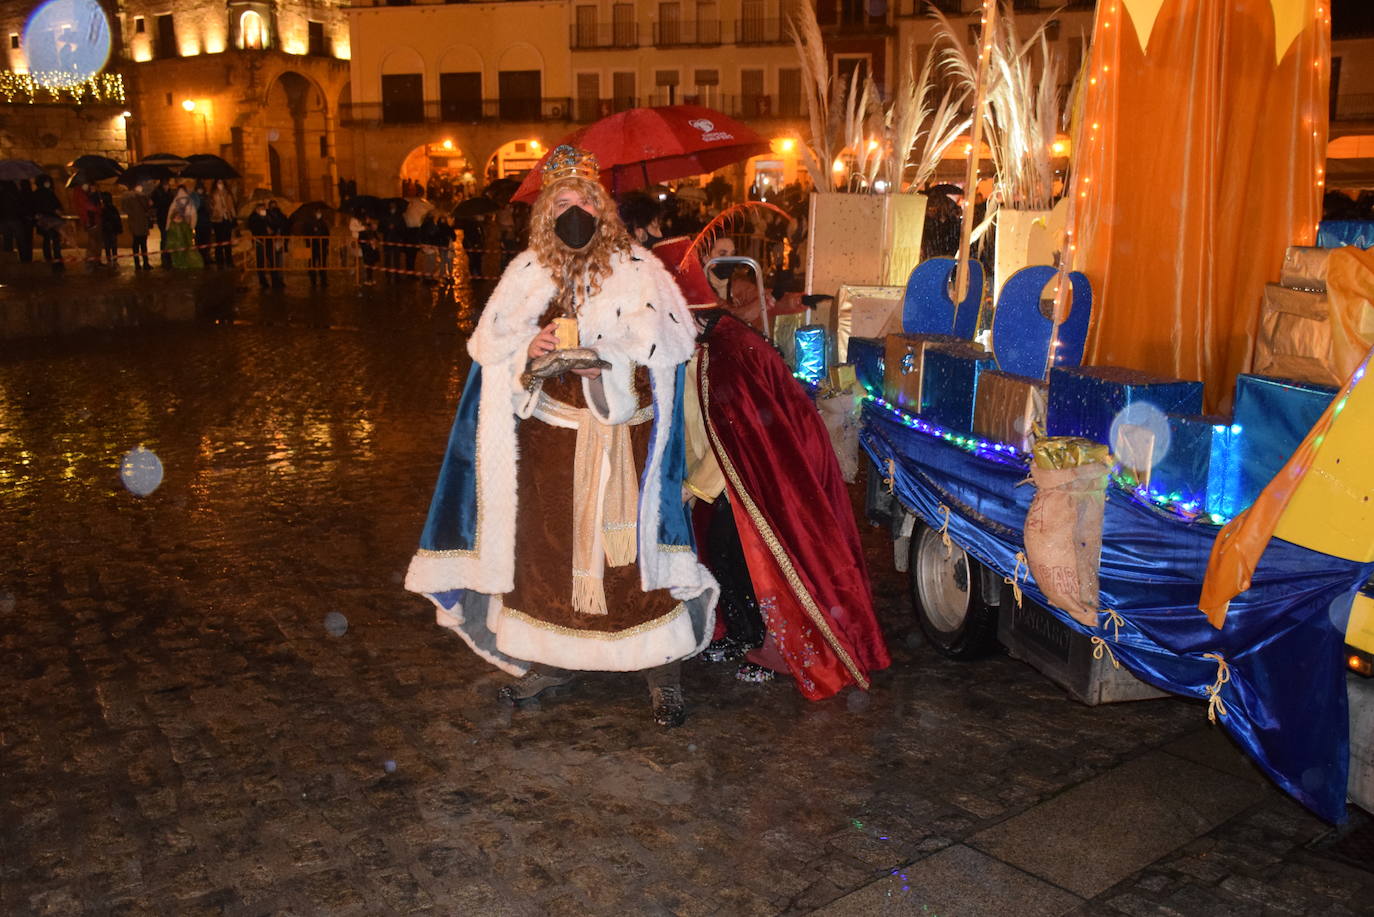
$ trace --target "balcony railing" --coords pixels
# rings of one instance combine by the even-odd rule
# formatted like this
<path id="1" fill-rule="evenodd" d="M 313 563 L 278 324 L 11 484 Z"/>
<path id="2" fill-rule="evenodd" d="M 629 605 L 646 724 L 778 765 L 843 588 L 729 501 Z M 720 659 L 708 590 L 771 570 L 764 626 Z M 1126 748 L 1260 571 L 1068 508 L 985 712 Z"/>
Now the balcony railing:
<path id="1" fill-rule="evenodd" d="M 587 25 L 575 24 L 570 27 L 570 47 L 574 50 L 621 49 L 631 49 L 639 47 L 641 43 L 637 22 L 622 22 L 620 23 Z"/>
<path id="2" fill-rule="evenodd" d="M 417 101 L 409 104 L 389 103 L 353 103 L 340 106 L 340 115 L 343 125 L 351 127 L 445 123 L 558 121 L 567 122 L 574 120 L 573 99 L 565 97 L 549 98 L 515 98 L 498 99 L 456 99 Z"/>
<path id="3" fill-rule="evenodd" d="M 574 122 L 587 123 L 630 108 L 667 104 L 667 100 L 659 96 L 642 97 L 509 99 L 462 99 L 430 100 L 407 105 L 376 103 L 351 103 L 340 107 L 342 127 L 403 126 L 421 124 L 457 124 L 515 122 Z M 799 97 L 781 98 L 773 94 L 737 95 L 677 93 L 675 100 L 681 104 L 699 104 L 747 121 L 799 118 L 806 113 Z"/>
<path id="4" fill-rule="evenodd" d="M 928 15 L 932 7 L 937 10 L 947 15 L 959 15 L 972 9 L 980 9 L 980 5 L 967 3 L 963 0 L 900 0 L 895 5 L 896 15 L 900 18 L 924 17 Z"/>
<path id="5" fill-rule="evenodd" d="M 700 20 L 687 22 L 675 21 L 660 21 L 653 23 L 653 42 L 656 47 L 717 46 L 721 44 L 721 22 L 717 20 Z"/>
<path id="6" fill-rule="evenodd" d="M 741 45 L 782 44 L 789 44 L 791 40 L 785 21 L 780 19 L 754 18 L 739 19 L 735 23 L 735 43 Z"/>

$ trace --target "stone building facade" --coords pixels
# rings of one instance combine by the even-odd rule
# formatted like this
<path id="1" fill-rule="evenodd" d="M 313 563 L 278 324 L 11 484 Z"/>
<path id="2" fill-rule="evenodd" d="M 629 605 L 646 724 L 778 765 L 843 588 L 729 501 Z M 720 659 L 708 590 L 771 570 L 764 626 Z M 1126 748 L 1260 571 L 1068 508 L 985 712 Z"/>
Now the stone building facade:
<path id="1" fill-rule="evenodd" d="M 267 188 L 291 200 L 335 199 L 335 183 L 340 173 L 339 150 L 351 156 L 352 144 L 337 141 L 337 111 L 348 99 L 350 45 L 347 20 L 337 0 L 192 0 L 174 5 L 167 0 L 102 0 L 110 23 L 113 48 L 107 68 L 122 74 L 126 85 L 127 138 L 133 160 L 156 151 L 176 154 L 211 153 L 223 156 L 242 172 L 244 189 Z M 22 40 L 23 23 L 37 5 L 33 0 L 0 1 L 0 34 L 4 34 L 8 69 L 22 72 L 27 67 Z"/>

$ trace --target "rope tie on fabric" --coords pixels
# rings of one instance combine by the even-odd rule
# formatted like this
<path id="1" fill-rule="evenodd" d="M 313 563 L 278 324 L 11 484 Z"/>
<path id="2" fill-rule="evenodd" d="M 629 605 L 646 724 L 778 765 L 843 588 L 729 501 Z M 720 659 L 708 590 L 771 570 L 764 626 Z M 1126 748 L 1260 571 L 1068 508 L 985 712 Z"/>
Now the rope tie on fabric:
<path id="1" fill-rule="evenodd" d="M 1108 617 L 1102 622 L 1101 627 L 1105 630 L 1109 624 L 1113 626 L 1114 630 L 1113 639 L 1119 642 L 1119 632 L 1121 627 L 1125 622 L 1123 618 L 1114 610 L 1109 608 L 1099 610 Z"/>
<path id="2" fill-rule="evenodd" d="M 1215 724 L 1218 716 L 1227 716 L 1226 708 L 1220 697 L 1222 686 L 1228 682 L 1230 678 L 1229 665 L 1221 655 L 1216 653 L 1206 653 L 1203 657 L 1216 660 L 1218 667 L 1216 680 L 1213 685 L 1205 688 L 1208 698 L 1208 717 L 1210 722 Z"/>
<path id="3" fill-rule="evenodd" d="M 895 472 L 895 461 L 889 457 L 886 461 L 887 476 L 883 478 L 883 483 L 889 495 L 894 494 Z"/>
<path id="4" fill-rule="evenodd" d="M 1097 636 L 1093 636 L 1090 641 L 1093 646 L 1093 659 L 1102 659 L 1104 652 L 1111 662 L 1114 668 L 1120 668 L 1120 664 L 1115 657 L 1105 640 Z"/>
<path id="5" fill-rule="evenodd" d="M 943 517 L 943 521 L 939 533 L 946 550 L 946 559 L 952 557 L 953 544 L 948 531 L 951 512 L 947 506 L 940 504 L 937 508 Z"/>
<path id="6" fill-rule="evenodd" d="M 1029 576 L 1029 566 L 1025 552 L 1017 552 L 1016 557 L 1016 565 L 1011 577 L 1004 577 L 1004 582 L 1012 587 L 1013 597 L 1018 608 L 1022 606 L 1023 594 L 1020 585 L 1021 576 Z"/>

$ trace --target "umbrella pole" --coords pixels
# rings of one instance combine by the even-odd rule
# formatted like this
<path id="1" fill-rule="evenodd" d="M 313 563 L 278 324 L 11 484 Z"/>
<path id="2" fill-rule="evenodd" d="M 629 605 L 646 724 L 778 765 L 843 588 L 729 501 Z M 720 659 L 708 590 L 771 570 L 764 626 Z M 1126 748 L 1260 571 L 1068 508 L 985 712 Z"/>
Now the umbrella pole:
<path id="1" fill-rule="evenodd" d="M 988 75 L 997 8 L 996 0 L 982 0 L 982 30 L 970 135 L 971 147 L 965 172 L 964 202 L 957 264 L 954 302 L 960 305 L 967 296 L 969 284 L 969 261 L 978 174 L 979 150 L 981 145 L 983 117 L 986 106 Z"/>

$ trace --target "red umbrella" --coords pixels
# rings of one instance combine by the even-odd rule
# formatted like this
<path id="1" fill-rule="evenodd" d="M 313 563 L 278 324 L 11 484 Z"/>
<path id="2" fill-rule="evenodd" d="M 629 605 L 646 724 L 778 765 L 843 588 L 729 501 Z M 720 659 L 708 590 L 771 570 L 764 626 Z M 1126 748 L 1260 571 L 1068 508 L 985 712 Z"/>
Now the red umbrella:
<path id="1" fill-rule="evenodd" d="M 746 125 L 719 112 L 702 106 L 677 105 L 631 109 L 606 117 L 564 138 L 559 142 L 587 150 L 598 156 L 601 182 L 614 194 L 682 177 L 708 172 L 769 151 L 769 143 Z M 540 163 L 527 175 L 512 200 L 531 201 L 538 195 L 546 153 Z"/>

